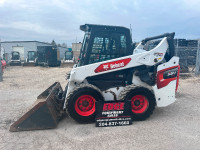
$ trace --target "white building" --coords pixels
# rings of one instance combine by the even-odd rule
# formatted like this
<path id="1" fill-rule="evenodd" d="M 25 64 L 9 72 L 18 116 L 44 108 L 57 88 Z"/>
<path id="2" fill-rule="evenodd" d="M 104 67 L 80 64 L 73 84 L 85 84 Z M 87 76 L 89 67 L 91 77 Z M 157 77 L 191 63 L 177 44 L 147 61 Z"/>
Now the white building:
<path id="1" fill-rule="evenodd" d="M 9 57 L 11 57 L 11 52 L 14 51 L 18 51 L 20 54 L 22 62 L 23 61 L 25 60 L 27 56 L 27 52 L 30 51 L 37 51 L 37 47 L 40 46 L 52 46 L 51 44 L 43 42 L 35 41 L 4 41 L 6 42 L 1 42 L 1 56 L 3 56 L 3 54 L 8 54 Z M 65 54 L 65 51 L 67 51 L 67 48 L 65 47 L 58 47 L 58 48 L 60 51 L 60 59 L 63 59 Z"/>
<path id="2" fill-rule="evenodd" d="M 80 54 L 81 46 L 82 48 L 82 43 L 80 42 L 78 43 L 72 43 L 72 50 L 76 61 L 77 61 Z"/>

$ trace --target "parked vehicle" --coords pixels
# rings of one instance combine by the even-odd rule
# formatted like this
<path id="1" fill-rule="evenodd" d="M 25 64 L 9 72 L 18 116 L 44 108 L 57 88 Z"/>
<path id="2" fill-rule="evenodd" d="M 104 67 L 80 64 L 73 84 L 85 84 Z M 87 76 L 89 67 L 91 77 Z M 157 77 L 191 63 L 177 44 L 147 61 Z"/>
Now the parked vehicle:
<path id="1" fill-rule="evenodd" d="M 37 65 L 37 52 L 35 51 L 28 51 L 27 53 L 27 57 L 25 62 L 24 65 L 25 66 L 33 66 Z"/>
<path id="2" fill-rule="evenodd" d="M 60 66 L 61 62 L 60 58 L 59 49 L 55 46 L 38 46 L 37 49 L 37 61 L 38 65 L 49 66 Z"/>
<path id="3" fill-rule="evenodd" d="M 141 41 L 136 48 L 132 42 L 130 31 L 129 29 L 124 27 L 86 24 L 79 27 L 80 29 L 85 32 L 85 35 L 82 46 L 78 64 L 73 67 L 71 71 L 67 76 L 68 82 L 64 91 L 59 83 L 56 82 L 38 96 L 38 98 L 34 106 L 23 116 L 11 126 L 10 131 L 17 131 L 39 129 L 55 128 L 57 125 L 59 120 L 67 114 L 79 123 L 89 123 L 95 121 L 96 113 L 99 108 L 95 106 L 97 102 L 111 101 L 115 102 L 122 100 L 126 102 L 129 101 L 129 105 L 131 109 L 130 114 L 133 120 L 141 121 L 150 117 L 156 107 L 165 107 L 175 102 L 175 94 L 178 87 L 180 67 L 179 64 L 179 58 L 175 56 L 175 53 L 173 41 L 175 33 L 168 33 L 153 37 L 147 38 Z M 151 40 L 162 39 L 156 47 L 148 51 L 144 49 L 144 45 Z"/>
<path id="4" fill-rule="evenodd" d="M 63 66 L 69 67 L 73 67 L 73 66 L 75 63 L 75 58 L 72 51 L 66 51 L 65 54 L 64 58 L 62 62 L 62 66 L 65 67 Z"/>
<path id="5" fill-rule="evenodd" d="M 13 51 L 11 54 L 10 66 L 21 66 L 21 62 L 20 53 L 17 51 Z"/>

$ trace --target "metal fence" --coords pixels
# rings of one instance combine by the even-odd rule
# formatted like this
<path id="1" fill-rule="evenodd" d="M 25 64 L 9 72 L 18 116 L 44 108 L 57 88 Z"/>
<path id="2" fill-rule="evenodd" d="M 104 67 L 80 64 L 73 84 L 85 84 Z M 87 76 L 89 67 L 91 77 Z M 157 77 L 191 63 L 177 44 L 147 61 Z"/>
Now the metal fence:
<path id="1" fill-rule="evenodd" d="M 199 55 L 199 49 L 200 51 L 199 46 L 200 42 L 197 40 L 190 40 L 181 41 L 181 43 L 179 43 L 179 39 L 177 41 L 177 38 L 174 43 L 175 43 L 175 55 L 179 57 L 180 58 L 180 62 L 179 63 L 182 68 L 187 67 L 187 68 L 191 68 L 191 70 L 189 71 L 196 72 L 197 72 L 197 75 L 199 71 L 198 67 L 199 69 L 199 63 L 198 63 L 199 58 L 197 54 L 198 53 Z M 180 40 L 184 40 L 182 39 L 180 39 Z"/>
<path id="2" fill-rule="evenodd" d="M 198 74 L 200 74 L 200 41 L 198 40 L 194 40 L 178 39 L 174 39 L 175 55 L 179 57 L 180 58 L 180 62 L 179 63 L 181 68 L 181 72 L 188 72 L 190 71 L 195 72 L 196 76 Z M 154 41 L 150 41 L 145 47 L 146 50 L 149 50 L 157 46 L 160 41 L 161 40 L 158 40 Z"/>
<path id="3" fill-rule="evenodd" d="M 175 55 L 179 57 L 180 59 L 180 65 L 184 65 L 189 67 L 197 65 L 196 64 L 196 59 L 198 47 L 198 41 L 196 40 L 189 40 L 191 41 L 195 41 L 194 44 L 184 44 L 187 42 L 183 43 L 180 43 L 179 45 L 179 39 L 176 39 L 174 43 L 175 43 Z"/>
<path id="4" fill-rule="evenodd" d="M 200 75 L 200 40 L 198 40 L 198 44 L 197 53 L 196 57 L 197 55 L 196 59 L 196 62 L 195 75 Z"/>

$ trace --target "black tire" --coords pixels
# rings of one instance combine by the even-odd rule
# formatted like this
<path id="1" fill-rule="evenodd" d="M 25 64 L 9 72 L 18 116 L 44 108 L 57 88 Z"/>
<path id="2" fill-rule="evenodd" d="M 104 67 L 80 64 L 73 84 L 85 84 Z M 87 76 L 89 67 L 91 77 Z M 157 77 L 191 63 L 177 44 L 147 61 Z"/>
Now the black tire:
<path id="1" fill-rule="evenodd" d="M 131 100 L 131 111 L 132 119 L 137 121 L 141 121 L 145 120 L 150 117 L 150 116 L 153 112 L 155 108 L 156 102 L 154 95 L 151 91 L 145 88 L 141 87 L 135 87 L 135 88 L 128 91 L 127 92 L 125 97 L 124 100 Z M 143 102 L 137 102 L 141 100 Z M 142 97 L 141 99 L 139 98 Z M 135 107 L 135 111 L 134 109 Z M 143 98 L 145 99 L 142 99 Z"/>
<path id="2" fill-rule="evenodd" d="M 88 95 L 90 99 L 91 97 L 94 98 L 95 102 L 103 100 L 103 97 L 99 91 L 95 88 L 93 88 L 94 86 L 87 84 L 86 85 L 82 85 L 78 87 L 68 95 L 67 105 L 67 109 L 69 116 L 75 120 L 76 121 L 80 123 L 91 123 L 95 121 L 95 114 L 96 116 L 95 107 L 95 103 L 93 103 L 94 105 L 93 109 L 91 109 L 87 112 L 91 112 L 86 116 L 85 116 L 79 113 L 82 113 L 79 108 L 78 102 L 80 101 L 80 98 L 86 96 L 84 95 Z M 89 104 L 87 102 L 86 106 L 87 105 L 87 103 L 89 108 Z M 83 105 L 80 107 L 84 107 Z M 92 103 L 91 105 L 93 106 Z M 85 101 L 87 101 L 86 99 Z M 91 113 L 93 114 L 90 114 Z"/>

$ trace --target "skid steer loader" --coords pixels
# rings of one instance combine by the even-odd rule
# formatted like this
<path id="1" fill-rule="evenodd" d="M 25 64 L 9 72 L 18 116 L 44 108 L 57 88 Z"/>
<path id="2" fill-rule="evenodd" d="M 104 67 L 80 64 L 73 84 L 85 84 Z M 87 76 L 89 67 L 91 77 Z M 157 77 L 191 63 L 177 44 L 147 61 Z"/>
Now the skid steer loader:
<path id="1" fill-rule="evenodd" d="M 75 63 L 75 58 L 73 54 L 73 51 L 65 51 L 65 55 L 62 61 L 61 66 L 62 67 L 73 67 L 73 66 Z"/>
<path id="2" fill-rule="evenodd" d="M 131 113 L 133 120 L 145 120 L 153 113 L 155 106 L 160 107 L 165 107 L 175 102 L 175 93 L 178 87 L 179 73 L 179 58 L 174 56 L 174 49 L 173 40 L 175 33 L 169 33 L 145 39 L 136 46 L 132 43 L 130 31 L 129 29 L 124 27 L 86 24 L 79 27 L 85 34 L 81 50 L 79 62 L 72 68 L 71 72 L 67 74 L 68 83 L 64 91 L 62 89 L 59 83 L 55 83 L 42 93 L 30 111 L 29 111 L 11 126 L 10 131 L 16 131 L 51 128 L 55 128 L 58 122 L 66 113 L 79 123 L 89 123 L 95 121 L 95 103 L 98 101 L 119 101 L 117 100 L 131 101 Z M 144 45 L 149 41 L 163 38 L 156 47 L 150 50 L 145 50 Z"/>
<path id="3" fill-rule="evenodd" d="M 20 53 L 17 51 L 12 51 L 11 54 L 10 66 L 21 66 L 21 62 Z"/>
<path id="4" fill-rule="evenodd" d="M 28 51 L 27 53 L 27 57 L 25 63 L 24 62 L 23 66 L 36 66 L 37 62 L 37 52 L 35 51 Z"/>

